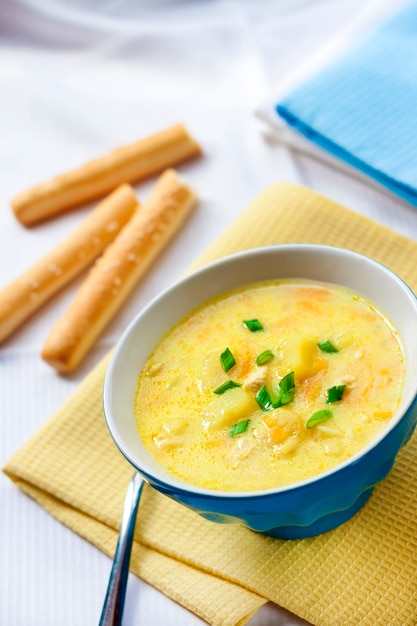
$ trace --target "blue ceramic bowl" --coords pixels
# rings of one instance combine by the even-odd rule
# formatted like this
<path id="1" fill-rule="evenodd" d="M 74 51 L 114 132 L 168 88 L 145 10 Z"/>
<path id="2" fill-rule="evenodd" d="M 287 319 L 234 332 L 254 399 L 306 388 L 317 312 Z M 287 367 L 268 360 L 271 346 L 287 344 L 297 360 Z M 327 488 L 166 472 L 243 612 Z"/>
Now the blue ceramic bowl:
<path id="1" fill-rule="evenodd" d="M 109 430 L 119 450 L 152 487 L 192 509 L 208 520 L 221 523 L 240 523 L 255 531 L 282 538 L 303 538 L 319 534 L 334 528 L 351 518 L 365 503 L 375 485 L 387 476 L 398 452 L 412 434 L 417 420 L 417 300 L 410 288 L 395 274 L 374 260 L 344 249 L 310 244 L 290 244 L 253 249 L 224 258 L 193 273 L 164 292 L 139 313 L 124 333 L 116 347 L 107 371 L 104 388 L 104 411 Z M 303 278 L 328 282 L 346 286 L 368 297 L 387 315 L 401 335 L 406 356 L 407 374 L 402 404 L 386 428 L 368 445 L 349 459 L 332 469 L 307 480 L 283 487 L 259 491 L 239 492 L 215 491 L 191 485 L 174 477 L 158 464 L 141 442 L 135 426 L 134 400 L 138 374 L 149 354 L 164 334 L 192 309 L 209 299 L 241 285 L 253 282 L 280 278 Z"/>

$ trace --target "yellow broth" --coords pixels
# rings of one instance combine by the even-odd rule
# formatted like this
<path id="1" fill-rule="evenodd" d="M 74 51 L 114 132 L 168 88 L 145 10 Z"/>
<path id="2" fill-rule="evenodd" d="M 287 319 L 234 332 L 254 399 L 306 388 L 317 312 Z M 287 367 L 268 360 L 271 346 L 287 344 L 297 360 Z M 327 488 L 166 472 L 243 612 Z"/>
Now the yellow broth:
<path id="1" fill-rule="evenodd" d="M 405 376 L 405 359 L 398 333 L 386 317 L 367 299 L 343 287 L 300 280 L 281 280 L 253 284 L 209 301 L 186 317 L 165 336 L 148 359 L 139 375 L 135 405 L 137 431 L 144 444 L 161 465 L 178 478 L 201 487 L 227 491 L 239 491 L 267 489 L 297 482 L 332 468 L 360 450 L 386 426 L 400 404 Z M 250 320 L 257 320 L 263 329 L 251 329 Z M 228 380 L 235 385 L 221 393 Z"/>

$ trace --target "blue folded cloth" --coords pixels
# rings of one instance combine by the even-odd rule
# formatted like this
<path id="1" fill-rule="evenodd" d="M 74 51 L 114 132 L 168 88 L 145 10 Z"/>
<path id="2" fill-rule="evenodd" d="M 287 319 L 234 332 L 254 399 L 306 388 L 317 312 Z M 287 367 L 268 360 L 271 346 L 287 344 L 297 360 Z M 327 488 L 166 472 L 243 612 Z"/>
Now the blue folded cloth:
<path id="1" fill-rule="evenodd" d="M 311 141 L 340 159 L 357 168 L 417 207 L 417 1 L 413 0 L 369 35 L 359 44 L 283 98 L 276 106 L 277 113 L 289 124 Z"/>

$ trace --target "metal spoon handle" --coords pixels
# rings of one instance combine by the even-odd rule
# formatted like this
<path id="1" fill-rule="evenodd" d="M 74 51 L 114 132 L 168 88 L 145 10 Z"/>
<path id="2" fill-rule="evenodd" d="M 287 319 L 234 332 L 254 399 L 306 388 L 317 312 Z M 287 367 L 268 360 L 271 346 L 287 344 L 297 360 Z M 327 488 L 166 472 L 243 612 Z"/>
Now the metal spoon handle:
<path id="1" fill-rule="evenodd" d="M 140 498 L 143 486 L 143 481 L 139 475 L 135 473 L 128 487 L 125 500 L 119 536 L 107 589 L 107 591 L 100 619 L 99 626 L 121 626 L 125 599 L 131 551 L 136 517 Z"/>

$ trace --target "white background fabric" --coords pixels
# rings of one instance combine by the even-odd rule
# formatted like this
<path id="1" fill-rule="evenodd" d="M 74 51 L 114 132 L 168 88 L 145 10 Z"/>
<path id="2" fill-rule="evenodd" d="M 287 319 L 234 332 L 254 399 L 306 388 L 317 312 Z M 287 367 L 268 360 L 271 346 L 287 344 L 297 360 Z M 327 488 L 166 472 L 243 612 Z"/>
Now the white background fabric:
<path id="1" fill-rule="evenodd" d="M 0 440 L 2 464 L 59 407 L 98 360 L 108 351 L 137 310 L 173 281 L 268 184 L 281 181 L 304 184 L 417 240 L 417 211 L 373 185 L 280 143 L 254 113 L 276 88 L 327 43 L 344 34 L 348 25 L 358 22 L 366 8 L 373 19 L 396 2 L 375 2 L 360 0 L 266 0 L 251 1 L 111 0 L 102 2 L 87 0 L 0 0 L 0 288 L 21 273 L 81 222 L 88 206 L 29 230 L 19 224 L 10 210 L 10 198 L 27 187 L 65 171 L 107 151 L 183 120 L 204 148 L 205 158 L 179 167 L 182 176 L 199 192 L 200 204 L 175 241 L 166 249 L 79 369 L 69 376 L 60 376 L 40 360 L 40 352 L 49 330 L 70 302 L 81 279 L 72 284 L 0 348 Z M 1 547 L 0 624 L 15 626 L 93 625 L 98 622 L 110 568 L 110 560 L 52 518 L 1 475 L 0 528 Z M 138 579 L 130 577 L 124 624 L 180 625 L 195 626 L 203 622 Z M 278 608 L 267 606 L 252 619 L 251 626 L 303 623 Z M 151 181 L 136 186 L 138 198 L 147 198 Z"/>

